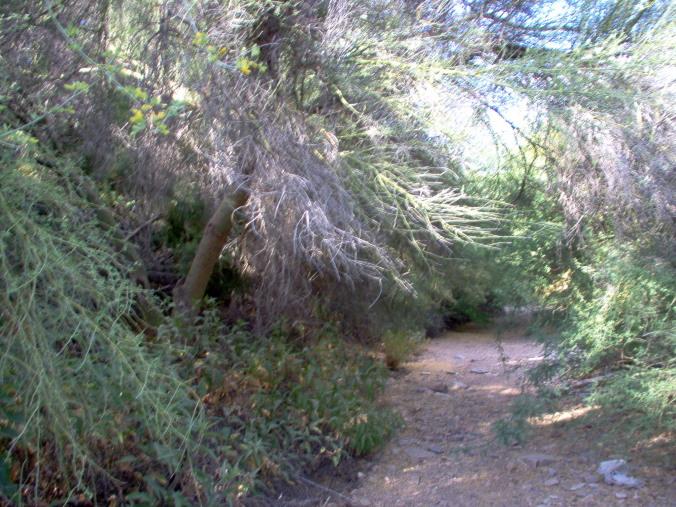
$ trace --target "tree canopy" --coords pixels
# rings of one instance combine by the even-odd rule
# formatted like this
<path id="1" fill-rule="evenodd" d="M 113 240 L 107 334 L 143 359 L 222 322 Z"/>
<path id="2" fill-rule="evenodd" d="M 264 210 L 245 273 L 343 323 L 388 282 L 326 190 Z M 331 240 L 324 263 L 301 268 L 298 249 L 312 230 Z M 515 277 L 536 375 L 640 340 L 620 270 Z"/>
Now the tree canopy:
<path id="1" fill-rule="evenodd" d="M 676 11 L 669 0 L 50 0 L 5 0 L 0 7 L 0 256 L 0 323 L 4 351 L 0 359 L 0 446 L 7 457 L 0 472 L 2 497 L 37 505 L 83 495 L 94 501 L 115 494 L 178 504 L 236 498 L 317 458 L 338 462 L 344 453 L 365 454 L 381 443 L 396 425 L 394 418 L 371 407 L 385 372 L 360 346 L 409 347 L 408 338 L 509 306 L 537 307 L 539 336 L 552 358 L 533 375 L 543 388 L 553 379 L 608 373 L 589 401 L 623 414 L 632 427 L 651 432 L 674 431 L 674 208 Z"/>

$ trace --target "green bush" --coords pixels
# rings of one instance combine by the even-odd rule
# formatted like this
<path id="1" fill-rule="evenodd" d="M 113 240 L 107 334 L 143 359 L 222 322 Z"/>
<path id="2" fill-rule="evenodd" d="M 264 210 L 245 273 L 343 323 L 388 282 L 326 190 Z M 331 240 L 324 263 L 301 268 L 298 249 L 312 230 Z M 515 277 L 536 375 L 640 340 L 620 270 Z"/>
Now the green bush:
<path id="1" fill-rule="evenodd" d="M 581 378 L 599 377 L 591 386 L 585 401 L 602 409 L 601 414 L 615 416 L 622 424 L 614 424 L 615 431 L 632 431 L 648 436 L 676 429 L 676 411 L 674 404 L 674 388 L 676 384 L 676 331 L 674 327 L 674 295 L 676 291 L 676 273 L 672 264 L 655 255 L 653 247 L 628 243 L 621 245 L 612 240 L 598 240 L 587 245 L 588 256 L 578 255 L 569 268 L 554 278 L 542 294 L 544 303 L 551 311 L 542 313 L 534 326 L 536 336 L 544 343 L 548 360 L 529 372 L 530 379 L 538 389 L 538 397 L 524 396 L 512 407 L 512 416 L 497 425 L 498 435 L 506 441 L 522 439 L 528 428 L 526 419 L 553 408 L 553 402 L 564 394 L 569 381 Z"/>
<path id="2" fill-rule="evenodd" d="M 255 336 L 243 326 L 226 327 L 216 310 L 206 312 L 189 328 L 166 321 L 155 334 L 144 335 L 136 330 L 138 296 L 153 297 L 133 284 L 131 274 L 136 268 L 122 252 L 118 233 L 99 218 L 102 210 L 83 197 L 91 184 L 76 166 L 42 152 L 29 139 L 21 156 L 4 152 L 0 202 L 0 256 L 0 329 L 3 345 L 0 361 L 0 447 L 5 459 L 0 465 L 0 494 L 15 503 L 66 502 L 70 499 L 99 502 L 117 494 L 119 500 L 141 505 L 183 505 L 232 503 L 274 478 L 291 477 L 301 469 L 327 462 L 338 463 L 345 454 L 366 455 L 382 444 L 397 424 L 397 417 L 374 404 L 387 374 L 381 363 L 360 350 L 349 346 L 328 328 L 307 339 L 291 341 L 283 326 L 267 336 Z"/>
<path id="3" fill-rule="evenodd" d="M 169 361 L 169 344 L 159 341 L 149 343 L 144 335 L 133 330 L 136 297 L 141 293 L 130 280 L 134 266 L 117 250 L 115 233 L 98 219 L 100 210 L 83 197 L 85 179 L 68 161 L 51 159 L 47 153 L 38 153 L 35 141 L 21 136 L 22 151 L 18 156 L 9 150 L 2 153 L 2 184 L 0 188 L 0 273 L 0 330 L 3 344 L 0 364 L 2 448 L 12 481 L 4 484 L 6 495 L 18 502 L 19 486 L 24 486 L 24 500 L 35 503 L 49 492 L 49 498 L 62 501 L 77 492 L 87 498 L 104 497 L 117 491 L 119 480 L 134 488 L 144 480 L 127 476 L 129 465 L 119 458 L 133 454 L 141 470 L 151 468 L 168 477 L 177 472 L 193 446 L 203 419 L 186 383 L 181 380 Z"/>
<path id="4" fill-rule="evenodd" d="M 246 330 L 244 324 L 227 329 L 219 320 L 215 310 L 205 313 L 194 335 L 198 340 L 190 346 L 192 360 L 198 361 L 200 373 L 196 389 L 212 408 L 219 405 L 219 395 L 228 400 L 227 409 L 236 419 L 234 424 L 243 442 L 255 441 L 256 445 L 242 454 L 249 455 L 255 469 L 271 469 L 283 474 L 294 469 L 294 464 L 317 465 L 328 460 L 337 464 L 345 453 L 360 455 L 369 454 L 384 442 L 399 422 L 397 416 L 375 404 L 377 394 L 382 390 L 387 373 L 381 362 L 371 357 L 361 350 L 344 342 L 330 326 L 299 343 L 291 343 L 282 325 L 266 336 L 257 336 Z"/>
<path id="5" fill-rule="evenodd" d="M 499 303 L 512 306 L 529 305 L 538 311 L 530 330 L 545 346 L 548 360 L 530 372 L 530 379 L 539 391 L 538 397 L 524 396 L 514 404 L 512 416 L 495 426 L 499 437 L 505 441 L 520 441 L 528 433 L 527 419 L 550 409 L 569 380 L 599 375 L 603 379 L 592 386 L 587 402 L 602 407 L 602 414 L 616 414 L 626 423 L 615 427 L 624 431 L 635 428 L 652 434 L 675 428 L 674 389 L 676 382 L 676 331 L 674 327 L 674 298 L 676 283 L 673 256 L 655 231 L 647 231 L 640 240 L 616 236 L 609 221 L 602 227 L 586 227 L 582 236 L 573 240 L 564 236 L 564 215 L 556 196 L 544 183 L 542 170 L 532 170 L 528 178 L 522 179 L 523 170 L 508 167 L 504 174 L 477 176 L 474 182 L 477 191 L 489 197 L 514 203 L 505 216 L 504 236 L 514 238 L 485 264 L 493 282 L 491 292 Z"/>
<path id="6" fill-rule="evenodd" d="M 572 297 L 572 303 L 558 346 L 562 362 L 574 375 L 585 376 L 601 373 L 609 376 L 594 389 L 590 401 L 627 417 L 628 422 L 640 429 L 655 431 L 676 429 L 676 410 L 674 406 L 674 387 L 676 383 L 676 329 L 674 325 L 674 306 L 676 290 L 676 272 L 672 264 L 634 245 L 621 246 L 611 243 L 600 245 L 593 263 L 579 267 L 589 279 Z"/>
<path id="7" fill-rule="evenodd" d="M 385 363 L 388 368 L 395 370 L 399 368 L 401 364 L 405 362 L 421 346 L 421 336 L 417 336 L 413 333 L 403 330 L 389 330 L 384 334 L 382 344 L 385 357 Z"/>

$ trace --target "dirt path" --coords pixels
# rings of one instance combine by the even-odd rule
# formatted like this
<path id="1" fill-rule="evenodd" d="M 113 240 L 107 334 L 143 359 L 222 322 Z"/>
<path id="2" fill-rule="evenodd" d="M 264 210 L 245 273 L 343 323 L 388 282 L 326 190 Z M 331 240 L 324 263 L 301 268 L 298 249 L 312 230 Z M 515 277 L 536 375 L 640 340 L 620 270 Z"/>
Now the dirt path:
<path id="1" fill-rule="evenodd" d="M 506 447 L 494 441 L 493 423 L 508 413 L 511 400 L 518 394 L 525 369 L 541 359 L 539 347 L 521 334 L 513 333 L 503 338 L 504 362 L 497 347 L 494 330 L 467 329 L 462 332 L 449 332 L 441 338 L 432 340 L 424 352 L 406 367 L 405 372 L 389 381 L 384 399 L 401 413 L 406 425 L 397 438 L 376 456 L 363 465 L 357 481 L 345 494 L 353 499 L 349 505 L 380 506 L 594 506 L 659 506 L 676 505 L 675 478 L 664 465 L 649 465 L 639 462 L 629 449 L 620 450 L 602 439 L 604 428 L 576 421 L 582 409 L 559 413 L 542 422 L 524 446 Z M 607 485 L 595 471 L 600 461 L 622 457 L 630 462 L 632 474 L 642 479 L 646 485 L 636 490 Z M 339 502 L 324 505 L 346 505 Z"/>

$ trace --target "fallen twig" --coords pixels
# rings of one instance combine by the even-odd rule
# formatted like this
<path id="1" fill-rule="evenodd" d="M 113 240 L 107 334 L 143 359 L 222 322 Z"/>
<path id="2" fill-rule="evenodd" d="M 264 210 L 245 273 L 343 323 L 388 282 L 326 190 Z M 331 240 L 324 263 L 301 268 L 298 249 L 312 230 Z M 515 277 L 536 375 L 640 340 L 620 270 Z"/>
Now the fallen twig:
<path id="1" fill-rule="evenodd" d="M 129 241 L 146 227 L 150 225 L 161 218 L 161 215 L 158 214 L 140 225 L 128 234 L 124 239 L 125 241 Z"/>

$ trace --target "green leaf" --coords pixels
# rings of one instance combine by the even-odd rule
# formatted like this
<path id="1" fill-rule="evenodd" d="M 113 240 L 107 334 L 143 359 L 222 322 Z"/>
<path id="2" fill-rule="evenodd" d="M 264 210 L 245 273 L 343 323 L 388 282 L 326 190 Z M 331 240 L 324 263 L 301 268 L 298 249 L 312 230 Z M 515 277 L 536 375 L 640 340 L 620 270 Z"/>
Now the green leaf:
<path id="1" fill-rule="evenodd" d="M 168 135 L 170 131 L 169 130 L 169 129 L 165 123 L 161 123 L 156 125 L 156 129 L 160 134 L 164 135 Z"/>
<path id="2" fill-rule="evenodd" d="M 148 99 L 148 95 L 145 91 L 138 87 L 137 87 L 133 89 L 133 93 L 136 98 L 140 100 L 145 101 Z"/>
<path id="3" fill-rule="evenodd" d="M 145 129 L 147 125 L 145 120 L 138 123 L 134 124 L 131 130 L 131 132 L 132 136 L 136 136 L 137 134 L 141 132 Z"/>
<path id="4" fill-rule="evenodd" d="M 82 81 L 76 81 L 63 85 L 65 89 L 69 91 L 84 92 L 88 92 L 91 86 L 87 83 Z"/>

